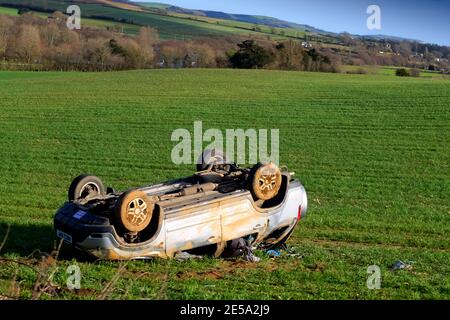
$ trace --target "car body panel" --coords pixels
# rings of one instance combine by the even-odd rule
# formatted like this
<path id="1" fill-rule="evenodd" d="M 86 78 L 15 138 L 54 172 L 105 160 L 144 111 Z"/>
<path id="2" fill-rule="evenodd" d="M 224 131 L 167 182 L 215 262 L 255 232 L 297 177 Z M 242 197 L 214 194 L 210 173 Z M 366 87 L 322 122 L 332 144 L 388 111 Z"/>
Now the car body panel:
<path id="1" fill-rule="evenodd" d="M 178 207 L 172 210 L 171 214 L 166 214 L 165 222 L 166 238 L 166 250 L 169 256 L 178 251 L 187 250 L 207 245 L 221 242 L 221 227 L 220 208 L 218 200 L 210 203 L 206 202 L 200 205 L 189 207 Z"/>

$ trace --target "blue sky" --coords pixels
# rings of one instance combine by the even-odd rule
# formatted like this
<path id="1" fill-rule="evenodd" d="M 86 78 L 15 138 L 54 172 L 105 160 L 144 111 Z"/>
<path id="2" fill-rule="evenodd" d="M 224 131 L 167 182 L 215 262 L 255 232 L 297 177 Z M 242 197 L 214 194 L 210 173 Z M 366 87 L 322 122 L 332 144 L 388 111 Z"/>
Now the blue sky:
<path id="1" fill-rule="evenodd" d="M 443 45 L 450 45 L 450 0 L 430 0 L 426 1 L 404 0 L 342 0 L 338 1 L 326 0 L 168 0 L 166 1 L 157 1 L 193 9 L 198 9 L 222 11 L 232 13 L 253 14 L 270 16 L 294 22 L 305 24 L 329 31 L 338 32 L 346 31 L 355 34 L 382 34 L 410 38 Z M 368 30 L 366 24 L 368 15 L 365 10 L 371 3 L 381 7 L 381 30 Z"/>

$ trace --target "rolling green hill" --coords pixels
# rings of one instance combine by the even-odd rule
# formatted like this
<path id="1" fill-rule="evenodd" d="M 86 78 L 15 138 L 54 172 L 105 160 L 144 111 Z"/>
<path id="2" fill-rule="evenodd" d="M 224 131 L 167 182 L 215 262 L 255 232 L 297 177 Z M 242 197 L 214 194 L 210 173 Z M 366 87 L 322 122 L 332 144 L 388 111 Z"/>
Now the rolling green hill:
<path id="1" fill-rule="evenodd" d="M 0 14 L 11 16 L 18 16 L 18 10 L 14 8 L 4 7 L 0 7 Z"/>
<path id="2" fill-rule="evenodd" d="M 124 30 L 133 35 L 140 26 L 148 26 L 157 29 L 162 39 L 187 39 L 199 37 L 213 37 L 238 35 L 256 37 L 269 37 L 273 39 L 285 39 L 289 37 L 304 38 L 305 32 L 299 29 L 291 28 L 277 28 L 261 25 L 256 29 L 254 24 L 245 22 L 199 16 L 175 12 L 164 13 L 157 9 L 164 9 L 166 5 L 156 4 L 150 4 L 124 9 L 122 3 L 116 3 L 112 1 L 90 0 L 69 1 L 65 0 L 39 0 L 33 1 L 21 0 L 17 1 L 9 0 L 0 0 L 0 5 L 6 13 L 10 14 L 14 13 L 14 8 L 26 7 L 33 11 L 48 14 L 56 10 L 64 12 L 69 4 L 77 4 L 81 7 L 82 18 L 89 19 L 90 25 L 102 26 L 99 22 L 93 23 L 93 20 L 103 20 L 105 26 L 120 23 L 129 25 Z M 315 36 L 311 32 L 309 36 Z"/>
<path id="3" fill-rule="evenodd" d="M 50 13 L 56 10 L 63 11 L 71 4 L 76 4 L 81 7 L 84 18 L 105 20 L 129 24 L 137 26 L 150 26 L 159 30 L 161 39 L 189 39 L 197 37 L 214 37 L 228 35 L 240 35 L 249 37 L 263 37 L 278 40 L 284 40 L 292 38 L 335 45 L 343 43 L 338 34 L 319 29 L 309 25 L 294 23 L 267 16 L 232 14 L 215 11 L 186 9 L 168 4 L 155 2 L 140 2 L 105 0 L 36 0 L 32 1 L 26 0 L 0 0 L 0 6 L 15 8 L 28 8 L 33 11 Z M 384 40 L 400 41 L 404 40 L 411 41 L 416 41 L 393 36 L 378 35 L 373 36 L 353 35 L 361 40 L 376 41 Z M 124 29 L 128 33 L 135 34 L 137 29 L 128 27 Z"/>
<path id="4" fill-rule="evenodd" d="M 115 26 L 119 26 L 123 28 L 124 32 L 131 35 L 137 34 L 139 31 L 139 26 L 132 24 L 113 21 L 104 19 L 85 18 L 81 20 L 82 26 L 97 27 L 102 28 L 111 28 Z M 18 16 L 18 9 L 16 8 L 4 7 L 0 6 L 0 14 L 10 16 Z M 45 18 L 50 14 L 42 11 L 32 11 L 34 14 L 40 17 Z"/>
<path id="5" fill-rule="evenodd" d="M 167 9 L 171 7 L 173 5 L 163 3 L 155 2 L 137 2 L 138 5 L 149 8 L 163 9 Z"/>
<path id="6" fill-rule="evenodd" d="M 150 26 L 158 30 L 162 39 L 185 39 L 195 37 L 236 35 L 237 34 L 246 35 L 251 34 L 258 35 L 258 33 L 252 31 L 239 29 L 228 26 L 223 26 L 212 23 L 207 23 L 186 18 L 162 15 L 151 12 L 142 12 L 127 10 L 98 3 L 87 3 L 74 1 L 54 0 L 45 1 L 39 0 L 32 2 L 32 5 L 28 5 L 29 1 L 22 1 L 0 0 L 0 6 L 12 6 L 19 7 L 24 6 L 34 11 L 48 13 L 58 10 L 64 12 L 70 3 L 76 3 L 80 6 L 83 18 L 108 21 L 110 23 L 123 23 L 136 26 Z M 11 8 L 7 10 L 11 13 Z"/>
<path id="7" fill-rule="evenodd" d="M 319 33 L 330 33 L 316 28 L 312 26 L 294 23 L 290 22 L 267 16 L 236 14 L 231 14 L 217 11 L 201 10 L 195 10 L 183 8 L 162 3 L 136 2 L 141 6 L 148 8 L 153 8 L 164 9 L 172 13 L 177 13 L 193 15 L 225 20 L 229 20 L 254 24 L 264 25 L 269 27 L 298 29 L 304 31 L 305 29 Z"/>

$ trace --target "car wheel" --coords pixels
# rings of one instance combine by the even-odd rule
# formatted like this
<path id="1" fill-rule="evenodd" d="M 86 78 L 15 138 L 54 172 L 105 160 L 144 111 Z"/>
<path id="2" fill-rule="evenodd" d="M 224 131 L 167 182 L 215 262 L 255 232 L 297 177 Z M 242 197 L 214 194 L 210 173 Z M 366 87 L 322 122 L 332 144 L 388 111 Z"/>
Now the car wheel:
<path id="1" fill-rule="evenodd" d="M 249 177 L 249 188 L 254 198 L 260 200 L 269 200 L 275 197 L 278 193 L 281 187 L 282 181 L 282 177 L 280 169 L 273 163 L 263 164 L 259 163 L 252 168 Z"/>
<path id="2" fill-rule="evenodd" d="M 205 149 L 197 162 L 197 168 L 196 166 L 197 172 L 198 172 L 206 170 L 209 166 L 213 165 L 213 170 L 216 169 L 223 169 L 227 166 L 230 165 L 228 164 L 226 155 L 221 150 L 217 149 Z"/>
<path id="3" fill-rule="evenodd" d="M 147 196 L 145 192 L 137 190 L 131 190 L 121 195 L 118 200 L 115 208 L 116 220 L 120 229 L 126 232 L 139 232 L 145 229 L 149 224 L 153 214 L 154 206 L 154 202 Z"/>
<path id="4" fill-rule="evenodd" d="M 69 201 L 84 199 L 95 196 L 100 195 L 105 195 L 105 188 L 102 181 L 97 177 L 92 175 L 84 174 L 75 178 L 70 185 L 68 193 L 68 197 Z"/>

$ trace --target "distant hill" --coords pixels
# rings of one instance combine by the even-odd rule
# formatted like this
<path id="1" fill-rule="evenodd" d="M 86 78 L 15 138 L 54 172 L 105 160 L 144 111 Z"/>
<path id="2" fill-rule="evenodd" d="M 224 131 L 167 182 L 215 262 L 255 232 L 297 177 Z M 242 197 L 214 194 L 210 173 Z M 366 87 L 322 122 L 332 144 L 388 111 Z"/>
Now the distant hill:
<path id="1" fill-rule="evenodd" d="M 219 19 L 236 21 L 267 26 L 277 28 L 287 28 L 305 30 L 315 33 L 327 36 L 337 36 L 338 34 L 333 32 L 327 31 L 305 24 L 300 24 L 279 19 L 274 17 L 254 15 L 234 14 L 217 11 L 190 9 L 179 7 L 164 3 L 152 2 L 151 3 L 145 2 L 133 2 L 144 7 L 151 8 L 157 8 L 166 10 L 168 12 L 198 16 Z M 369 40 L 386 40 L 401 41 L 422 42 L 414 39 L 408 39 L 400 37 L 387 35 L 353 35 L 358 38 Z"/>
<path id="2" fill-rule="evenodd" d="M 267 16 L 250 15 L 240 14 L 232 14 L 218 11 L 202 10 L 189 9 L 162 3 L 152 3 L 136 2 L 145 7 L 164 9 L 169 12 L 199 16 L 202 16 L 211 18 L 236 21 L 262 25 L 277 28 L 291 28 L 303 30 L 310 30 L 308 31 L 329 35 L 334 33 L 321 30 L 309 25 L 290 22 Z"/>
<path id="3" fill-rule="evenodd" d="M 134 34 L 140 26 L 150 26 L 157 29 L 162 39 L 189 39 L 197 37 L 214 37 L 232 35 L 242 36 L 267 37 L 274 40 L 299 39 L 303 41 L 319 42 L 336 45 L 343 43 L 339 38 L 339 34 L 319 29 L 309 25 L 295 23 L 267 16 L 228 13 L 217 11 L 189 9 L 158 2 L 140 2 L 124 0 L 0 0 L 0 6 L 12 8 L 27 8 L 33 11 L 45 13 L 50 13 L 57 10 L 64 12 L 69 5 L 74 4 L 80 5 L 83 17 L 102 21 L 95 24 L 110 25 L 120 23 L 127 24 L 125 32 Z M 416 42 L 418 41 L 393 36 L 377 35 L 352 35 L 353 37 L 368 41 L 391 40 L 399 41 L 406 40 Z"/>
<path id="4" fill-rule="evenodd" d="M 142 7 L 130 1 L 126 0 L 78 0 L 78 2 L 84 3 L 91 4 L 97 4 L 109 6 L 127 10 L 136 11 L 142 11 Z M 77 1 L 71 1 L 73 2 L 77 2 Z"/>
<path id="5" fill-rule="evenodd" d="M 401 37 L 386 35 L 357 35 L 355 36 L 359 38 L 362 40 L 374 40 L 378 41 L 383 40 L 401 41 L 418 42 L 422 43 L 424 42 L 416 39 L 410 39 Z"/>
<path id="6" fill-rule="evenodd" d="M 266 27 L 255 30 L 253 24 L 229 20 L 215 19 L 204 17 L 199 18 L 194 15 L 184 15 L 164 10 L 169 6 L 162 4 L 148 4 L 144 5 L 137 3 L 125 1 L 97 0 L 0 0 L 0 7 L 8 9 L 10 13 L 12 9 L 27 9 L 41 16 L 47 15 L 55 11 L 65 12 L 69 5 L 75 4 L 80 6 L 82 14 L 82 23 L 112 28 L 115 25 L 123 26 L 126 33 L 136 34 L 140 26 L 149 26 L 157 30 L 161 39 L 186 40 L 201 37 L 222 37 L 226 36 L 257 37 L 271 38 L 277 40 L 284 40 L 288 37 L 303 37 L 302 33 L 295 30 L 295 33 L 290 29 L 280 29 L 275 32 L 271 32 L 270 28 Z"/>

